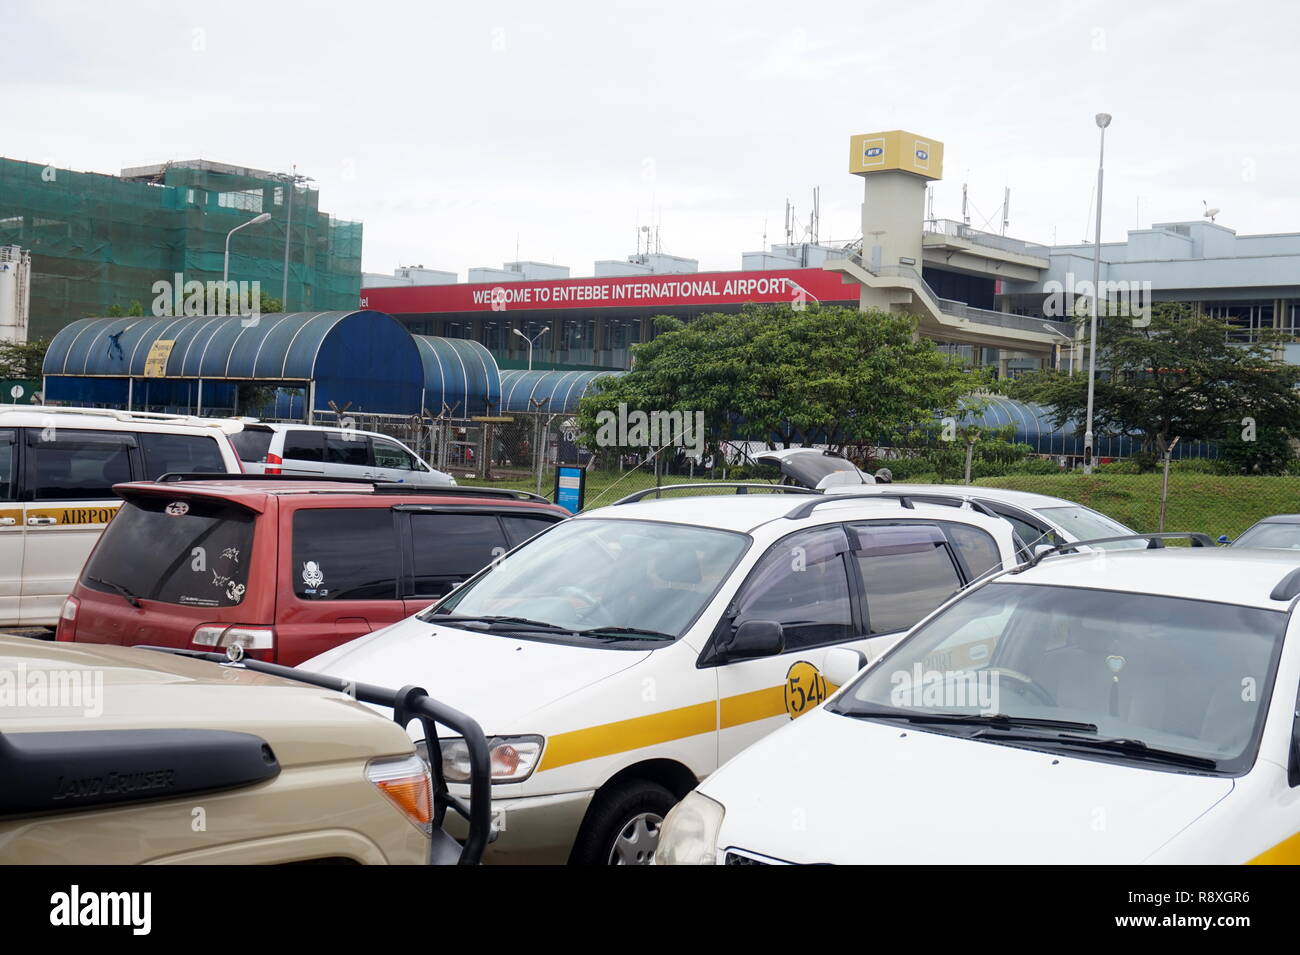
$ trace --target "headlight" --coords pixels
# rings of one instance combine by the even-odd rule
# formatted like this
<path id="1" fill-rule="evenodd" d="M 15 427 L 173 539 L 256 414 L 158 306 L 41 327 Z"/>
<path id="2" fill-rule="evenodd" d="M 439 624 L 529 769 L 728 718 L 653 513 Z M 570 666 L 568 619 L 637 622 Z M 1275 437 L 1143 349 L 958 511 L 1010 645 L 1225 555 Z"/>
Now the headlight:
<path id="1" fill-rule="evenodd" d="M 723 805 L 693 790 L 669 812 L 662 826 L 655 860 L 657 865 L 716 865 L 717 842 L 725 811 Z"/>
<path id="2" fill-rule="evenodd" d="M 508 783 L 521 782 L 530 776 L 539 761 L 544 742 L 542 736 L 513 736 L 488 739 L 490 774 L 492 783 Z M 443 775 L 448 782 L 468 782 L 471 776 L 469 750 L 462 738 L 440 739 Z M 427 745 L 423 742 L 417 747 L 423 756 L 427 753 Z"/>

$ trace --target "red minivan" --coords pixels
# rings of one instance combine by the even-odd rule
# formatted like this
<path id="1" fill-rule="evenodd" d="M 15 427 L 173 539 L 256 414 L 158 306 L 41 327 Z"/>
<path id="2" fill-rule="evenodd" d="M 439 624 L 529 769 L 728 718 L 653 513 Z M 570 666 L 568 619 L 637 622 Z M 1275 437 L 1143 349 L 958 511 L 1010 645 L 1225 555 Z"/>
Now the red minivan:
<path id="1" fill-rule="evenodd" d="M 569 515 L 567 511 L 527 492 L 455 486 L 420 489 L 407 485 L 234 475 L 118 484 L 113 489 L 125 502 L 98 542 L 61 612 L 56 639 L 63 641 L 217 650 L 239 642 L 250 656 L 292 666 L 333 647 L 418 612 L 502 554 Z"/>

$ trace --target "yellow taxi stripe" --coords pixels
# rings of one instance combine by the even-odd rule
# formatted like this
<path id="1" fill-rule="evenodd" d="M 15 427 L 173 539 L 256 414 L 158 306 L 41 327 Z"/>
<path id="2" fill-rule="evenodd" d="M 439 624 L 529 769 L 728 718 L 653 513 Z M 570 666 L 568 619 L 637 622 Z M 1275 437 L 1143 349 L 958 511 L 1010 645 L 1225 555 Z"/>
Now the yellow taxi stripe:
<path id="1" fill-rule="evenodd" d="M 784 684 L 723 698 L 721 703 L 720 727 L 724 729 L 759 720 L 786 714 L 785 693 Z"/>
<path id="2" fill-rule="evenodd" d="M 586 760 L 615 754 L 787 714 L 783 684 L 722 698 L 718 703 L 710 701 L 549 736 L 538 772 Z M 828 683 L 828 693 L 837 689 Z"/>
<path id="3" fill-rule="evenodd" d="M 49 517 L 54 518 L 57 525 L 86 525 L 107 524 L 118 511 L 121 501 L 88 507 L 55 506 L 51 507 L 29 507 L 26 511 L 26 518 L 40 518 Z"/>
<path id="4" fill-rule="evenodd" d="M 1294 865 L 1300 862 L 1300 833 L 1297 833 L 1250 860 L 1245 864 L 1252 865 Z"/>
<path id="5" fill-rule="evenodd" d="M 644 716 L 598 725 L 554 735 L 548 739 L 539 772 L 578 762 L 713 731 L 717 728 L 717 702 L 709 701 Z"/>

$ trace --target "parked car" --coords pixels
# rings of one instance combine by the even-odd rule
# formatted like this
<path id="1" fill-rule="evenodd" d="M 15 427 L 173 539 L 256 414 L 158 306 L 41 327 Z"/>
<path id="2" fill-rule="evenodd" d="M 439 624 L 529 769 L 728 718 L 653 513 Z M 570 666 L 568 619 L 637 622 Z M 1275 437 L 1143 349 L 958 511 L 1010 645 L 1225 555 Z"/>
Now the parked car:
<path id="1" fill-rule="evenodd" d="M 1295 717 L 1300 676 L 1300 571 L 1289 556 L 1260 550 L 1212 549 L 1202 535 L 1199 547 L 1052 556 L 996 576 L 947 603 L 812 714 L 759 742 L 713 775 L 671 813 L 659 845 L 659 863 L 752 864 L 806 863 L 887 864 L 1224 864 L 1295 861 L 1300 813 L 1300 734 Z M 847 661 L 841 660 L 828 663 L 828 679 Z"/>
<path id="2" fill-rule="evenodd" d="M 126 483 L 114 488 L 126 502 L 96 547 L 61 612 L 57 640 L 82 643 L 149 644 L 212 650 L 238 643 L 255 658 L 291 665 L 423 609 L 492 560 L 569 514 L 528 492 L 466 487 L 427 488 L 359 482 L 239 476 L 226 478 Z"/>
<path id="3" fill-rule="evenodd" d="M 380 433 L 348 429 L 295 424 L 246 423 L 231 438 L 247 473 L 255 473 L 353 478 L 411 484 L 417 486 L 444 486 L 457 484 L 452 476 L 433 468 L 401 442 Z"/>
<path id="4" fill-rule="evenodd" d="M 169 471 L 239 473 L 239 460 L 226 435 L 238 426 L 228 421 L 173 415 L 82 408 L 0 405 L 0 627 L 54 627 L 62 604 L 88 554 L 121 503 L 111 490 L 115 483 L 156 478 Z"/>
<path id="5" fill-rule="evenodd" d="M 887 468 L 874 475 L 862 471 L 845 459 L 822 449 L 802 447 L 762 452 L 755 455 L 753 460 L 778 464 L 784 483 L 837 494 L 861 494 L 908 495 L 916 499 L 972 501 L 984 506 L 1012 523 L 1025 546 L 1052 545 L 1092 538 L 1135 535 L 1135 531 L 1099 512 L 1074 502 L 1042 494 L 981 486 L 895 483 L 886 478 Z M 1144 548 L 1144 541 L 1128 540 L 1096 545 L 1108 549 Z"/>
<path id="6" fill-rule="evenodd" d="M 831 647 L 846 647 L 863 663 L 885 651 L 907 628 L 972 580 L 1016 558 L 1010 524 L 966 508 L 882 499 L 850 499 L 760 485 L 731 486 L 751 493 L 640 500 L 644 495 L 694 490 L 688 485 L 649 490 L 556 525 L 469 580 L 427 611 L 310 660 L 303 666 L 351 680 L 414 682 L 481 718 L 493 754 L 494 811 L 505 823 L 484 859 L 491 861 L 644 864 L 652 859 L 660 825 L 671 807 L 721 762 L 812 708 L 834 689 L 820 670 Z M 441 751 L 425 748 L 451 781 L 463 778 L 464 754 L 456 740 L 442 740 Z"/>
<path id="7" fill-rule="evenodd" d="M 477 862 L 489 831 L 486 743 L 476 722 L 425 696 L 367 687 L 344 696 L 341 681 L 269 666 L 275 677 L 242 663 L 219 664 L 142 649 L 61 645 L 0 634 L 0 668 L 13 678 L 0 722 L 0 864 L 267 864 L 306 863 L 411 864 Z M 477 751 L 470 772 L 478 781 L 477 807 L 471 800 L 465 847 L 457 844 L 441 825 L 446 786 L 434 782 L 406 732 L 372 707 L 400 703 L 406 715 L 451 727 Z"/>
<path id="8" fill-rule="evenodd" d="M 1279 514 L 1263 518 L 1245 531 L 1236 539 L 1231 541 L 1225 536 L 1219 538 L 1219 542 L 1233 547 L 1282 549 L 1293 550 L 1300 549 L 1300 514 Z"/>

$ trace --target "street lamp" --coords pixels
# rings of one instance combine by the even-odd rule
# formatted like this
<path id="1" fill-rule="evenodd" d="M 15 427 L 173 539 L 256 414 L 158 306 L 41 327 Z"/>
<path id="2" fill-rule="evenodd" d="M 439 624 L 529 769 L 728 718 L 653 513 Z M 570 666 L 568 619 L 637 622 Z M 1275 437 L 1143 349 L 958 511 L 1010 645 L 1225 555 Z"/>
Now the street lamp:
<path id="1" fill-rule="evenodd" d="M 1074 347 L 1075 339 L 1044 321 L 1041 326 L 1048 331 L 1059 336 L 1072 344 L 1070 355 L 1070 376 L 1074 375 L 1076 361 L 1075 360 Z"/>
<path id="2" fill-rule="evenodd" d="M 1100 142 L 1097 187 L 1096 218 L 1094 239 L 1093 292 L 1091 315 L 1086 420 L 1084 442 L 1084 474 L 1091 474 L 1093 467 L 1093 425 L 1097 328 L 1099 304 L 1100 262 L 1100 230 L 1101 226 L 1104 154 L 1104 134 L 1112 119 L 1110 114 L 1098 113 L 1094 119 L 1100 131 Z"/>
<path id="3" fill-rule="evenodd" d="M 271 218 L 270 213 L 263 213 L 236 227 L 228 232 L 225 242 L 225 251 L 223 267 L 223 286 L 228 279 L 230 248 L 230 240 L 234 233 L 244 228 L 267 221 Z"/>
<path id="4" fill-rule="evenodd" d="M 540 331 L 536 336 L 530 338 L 517 328 L 512 329 L 512 333 L 522 338 L 528 343 L 528 370 L 532 371 L 532 358 L 534 345 L 549 329 L 549 325 Z"/>
<path id="5" fill-rule="evenodd" d="M 297 174 L 295 165 L 290 174 L 281 174 L 275 178 L 284 183 L 286 210 L 285 239 L 282 286 L 281 307 L 285 312 L 289 312 L 287 292 L 289 273 L 290 239 L 291 233 L 293 196 L 297 185 L 316 181 L 310 177 Z"/>

